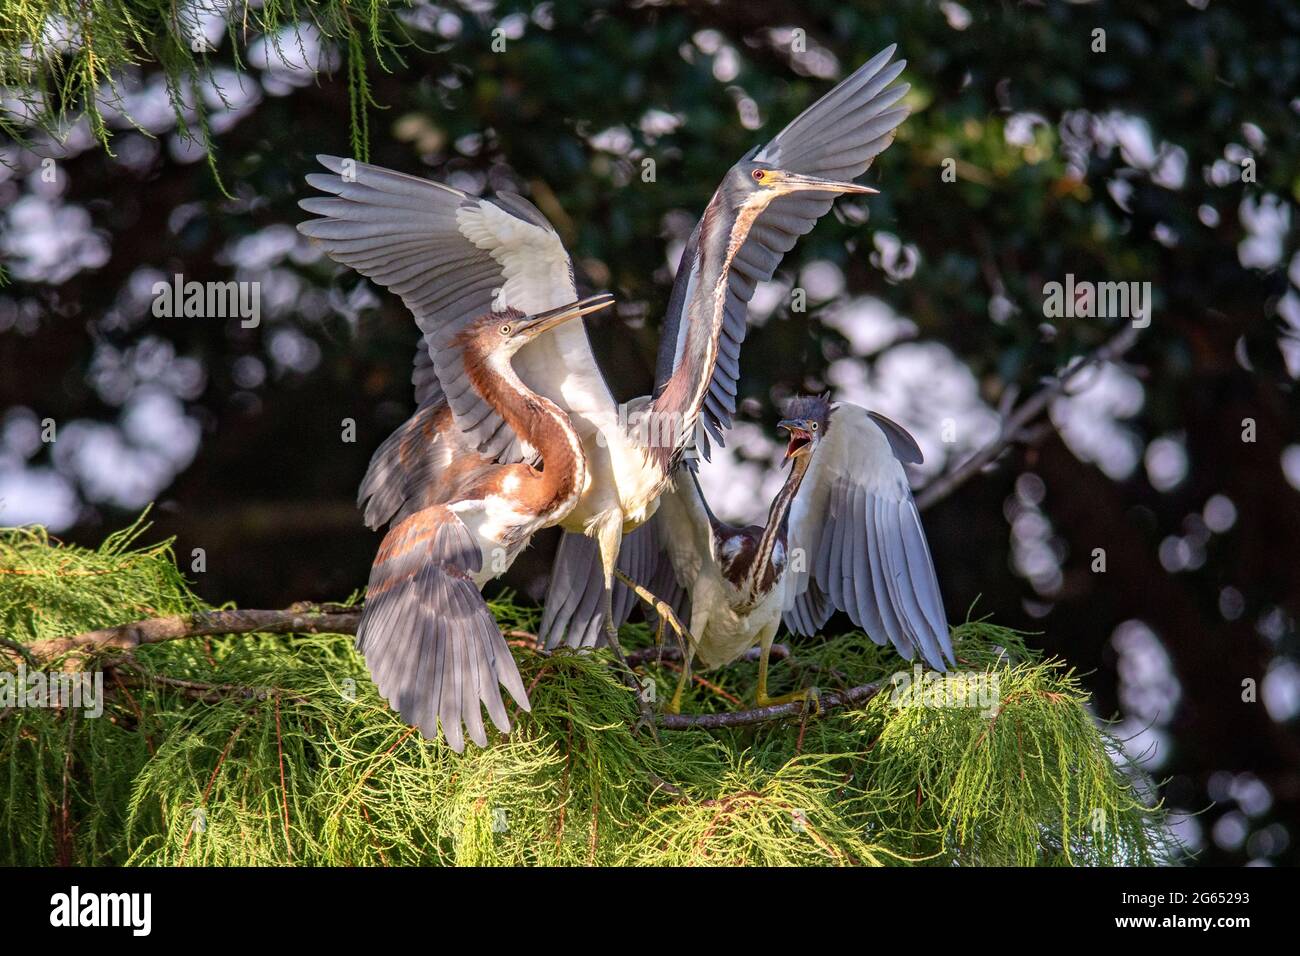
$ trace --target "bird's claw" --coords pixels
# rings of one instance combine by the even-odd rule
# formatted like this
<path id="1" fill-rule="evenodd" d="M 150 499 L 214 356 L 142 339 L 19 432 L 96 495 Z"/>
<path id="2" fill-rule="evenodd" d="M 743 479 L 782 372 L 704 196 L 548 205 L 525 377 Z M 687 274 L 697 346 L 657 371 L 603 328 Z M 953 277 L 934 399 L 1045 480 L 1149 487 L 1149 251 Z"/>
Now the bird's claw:
<path id="1" fill-rule="evenodd" d="M 659 741 L 655 719 L 653 712 L 647 709 L 643 709 L 634 722 L 632 726 L 632 732 L 634 736 L 644 730 L 648 729 L 652 738 L 657 744 Z"/>
<path id="2" fill-rule="evenodd" d="M 811 713 L 819 718 L 822 714 L 822 709 L 820 701 L 820 690 L 815 686 L 811 686 L 802 690 L 775 697 L 770 697 L 765 694 L 756 695 L 756 704 L 761 707 L 781 705 L 797 702 L 803 704 L 803 712 L 808 713 L 811 705 Z"/>
<path id="3" fill-rule="evenodd" d="M 822 709 L 820 701 L 820 690 L 815 686 L 810 686 L 804 692 L 804 709 L 805 715 L 808 711 L 808 705 L 811 704 L 812 708 L 812 714 L 817 717 L 822 716 Z"/>

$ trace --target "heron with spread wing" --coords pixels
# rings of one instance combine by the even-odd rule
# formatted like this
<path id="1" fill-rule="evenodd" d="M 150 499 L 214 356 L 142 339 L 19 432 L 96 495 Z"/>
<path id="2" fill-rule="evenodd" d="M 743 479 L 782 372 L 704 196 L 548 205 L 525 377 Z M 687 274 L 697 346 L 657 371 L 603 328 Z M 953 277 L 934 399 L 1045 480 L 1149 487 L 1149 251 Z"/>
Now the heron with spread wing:
<path id="1" fill-rule="evenodd" d="M 718 520 L 709 509 L 693 472 L 681 469 L 652 522 L 647 540 L 657 542 L 633 563 L 645 584 L 657 580 L 662 594 L 676 597 L 679 612 L 690 621 L 691 644 L 670 710 L 677 711 L 695 658 L 708 669 L 731 663 L 757 644 L 761 648 L 757 693 L 759 706 L 817 697 L 813 687 L 780 697 L 768 696 L 768 655 L 782 621 L 796 634 L 815 635 L 836 611 L 842 611 L 878 645 L 890 644 L 906 660 L 918 656 L 939 672 L 956 661 L 933 564 L 903 465 L 923 461 L 918 445 L 902 427 L 883 416 L 854 405 L 808 396 L 791 400 L 780 426 L 790 434 L 785 458 L 791 468 L 762 526 L 737 527 Z M 666 573 L 680 589 L 676 593 L 662 583 Z M 625 620 L 630 607 L 625 603 L 616 608 Z"/>
<path id="2" fill-rule="evenodd" d="M 890 143 L 908 110 L 897 105 L 909 88 L 896 82 L 906 61 L 890 62 L 896 48 L 890 45 L 793 120 L 767 144 L 753 149 L 727 172 L 685 246 L 672 289 L 659 348 L 653 397 L 631 401 L 626 418 L 639 433 L 657 477 L 655 500 L 690 446 L 707 458 L 711 440 L 720 443 L 735 414 L 740 350 L 747 330 L 747 306 L 758 284 L 771 279 L 784 254 L 828 212 L 838 194 L 876 192 L 852 183 Z M 630 595 L 621 587 L 620 609 L 611 606 L 611 584 L 616 569 L 640 581 L 635 557 L 653 552 L 653 541 L 632 542 L 623 552 L 621 568 L 616 568 L 622 534 L 592 539 L 569 533 L 560 539 L 539 634 L 548 648 L 594 646 L 603 635 L 617 637 L 613 621 L 630 607 Z M 588 611 L 593 578 L 601 577 L 606 599 L 594 615 Z M 631 532 L 653 513 L 653 505 L 640 520 L 625 523 L 622 531 Z"/>
<path id="3" fill-rule="evenodd" d="M 511 360 L 522 384 L 569 416 L 587 465 L 577 502 L 559 521 L 566 533 L 551 586 L 570 572 L 595 580 L 600 611 L 583 635 L 545 631 L 548 645 L 592 646 L 601 632 L 621 657 L 611 602 L 622 538 L 649 520 L 684 453 L 699 437 L 704 450 L 731 423 L 748 302 L 757 283 L 770 279 L 785 252 L 827 212 L 838 194 L 876 192 L 853 181 L 889 143 L 907 110 L 895 105 L 907 92 L 891 47 L 864 65 L 774 137 L 733 166 L 712 198 L 684 251 L 669 304 L 653 396 L 636 401 L 638 416 L 622 415 L 593 356 L 584 325 L 577 318 L 549 328 L 521 346 Z M 413 314 L 422 334 L 413 376 L 419 410 L 376 454 L 363 487 L 372 503 L 409 498 L 440 467 L 418 425 L 440 403 L 477 453 L 500 464 L 538 463 L 542 452 L 461 375 L 451 345 L 474 317 L 508 308 L 531 315 L 576 299 L 572 262 L 558 235 L 539 210 L 519 196 L 501 191 L 492 199 L 472 196 L 452 187 L 355 161 L 322 155 L 327 172 L 307 176 L 310 184 L 328 195 L 301 200 L 300 206 L 316 216 L 297 227 L 330 256 L 399 295 Z"/>
<path id="4" fill-rule="evenodd" d="M 375 461 L 406 461 L 398 479 L 372 467 L 360 489 L 368 526 L 390 525 L 373 564 L 356 640 L 380 693 L 402 717 L 433 739 L 439 728 L 452 750 L 463 751 L 465 731 L 478 746 L 487 746 L 482 707 L 502 734 L 511 728 L 498 684 L 526 711 L 530 704 L 512 655 L 479 591 L 485 583 L 505 571 L 537 531 L 562 521 L 577 502 L 586 479 L 586 459 L 570 419 L 554 402 L 526 388 L 510 362 L 521 348 L 564 323 L 612 304 L 612 296 L 602 295 L 528 317 L 514 310 L 476 316 L 447 345 L 440 359 L 448 387 L 462 387 L 490 408 L 542 458 L 542 468 L 523 462 L 503 464 L 484 454 L 457 424 L 446 400 L 431 401 L 390 438 Z"/>

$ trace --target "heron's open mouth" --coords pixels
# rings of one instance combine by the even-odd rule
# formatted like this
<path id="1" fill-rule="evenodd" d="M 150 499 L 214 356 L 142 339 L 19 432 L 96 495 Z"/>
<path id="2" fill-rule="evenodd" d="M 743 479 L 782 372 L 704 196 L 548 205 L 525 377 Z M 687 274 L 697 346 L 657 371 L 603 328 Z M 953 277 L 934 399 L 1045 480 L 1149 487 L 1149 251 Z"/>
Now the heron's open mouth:
<path id="1" fill-rule="evenodd" d="M 793 457 L 809 444 L 811 440 L 810 434 L 804 429 L 797 427 L 788 427 L 790 435 L 785 456 L 788 459 Z"/>

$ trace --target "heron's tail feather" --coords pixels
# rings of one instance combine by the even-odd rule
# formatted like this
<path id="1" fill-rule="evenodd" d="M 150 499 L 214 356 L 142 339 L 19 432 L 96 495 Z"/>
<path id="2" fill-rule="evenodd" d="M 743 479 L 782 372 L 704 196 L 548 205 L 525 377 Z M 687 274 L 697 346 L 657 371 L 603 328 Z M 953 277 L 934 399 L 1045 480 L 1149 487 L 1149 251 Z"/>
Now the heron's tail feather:
<path id="1" fill-rule="evenodd" d="M 604 619 L 602 595 L 603 581 L 598 545 L 594 538 L 581 533 L 567 532 L 561 535 L 544 600 L 544 608 L 538 635 L 543 646 L 549 650 L 562 645 L 572 648 L 587 648 L 596 646 L 602 630 Z"/>
<path id="2" fill-rule="evenodd" d="M 557 550 L 545 599 L 539 638 L 548 650 L 562 645 L 572 648 L 588 648 L 602 644 L 604 637 L 603 576 L 598 545 L 594 538 L 579 533 L 564 533 Z M 623 536 L 617 566 L 620 571 L 666 602 L 681 619 L 685 614 L 686 593 L 677 581 L 664 551 L 662 532 L 655 516 L 648 522 Z M 615 581 L 612 599 L 615 628 L 627 622 L 639 599 L 624 583 Z M 658 615 L 645 606 L 646 618 L 653 628 L 658 622 Z"/>
<path id="3" fill-rule="evenodd" d="M 458 753 L 464 750 L 465 736 L 481 747 L 488 743 L 481 708 L 503 734 L 511 727 L 499 686 L 504 686 L 523 711 L 531 708 L 513 656 L 471 576 L 482 565 L 482 556 L 472 536 L 454 513 L 438 505 L 417 512 L 394 526 L 385 537 L 372 569 L 356 641 L 379 692 L 406 721 L 419 727 L 425 737 L 436 738 L 439 723 L 448 746 Z"/>

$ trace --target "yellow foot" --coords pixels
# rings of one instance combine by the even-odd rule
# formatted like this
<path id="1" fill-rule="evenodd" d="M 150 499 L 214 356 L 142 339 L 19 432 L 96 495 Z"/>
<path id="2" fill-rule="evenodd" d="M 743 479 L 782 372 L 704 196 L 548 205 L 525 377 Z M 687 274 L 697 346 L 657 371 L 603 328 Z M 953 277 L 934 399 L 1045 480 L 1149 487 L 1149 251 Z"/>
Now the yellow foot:
<path id="1" fill-rule="evenodd" d="M 670 714 L 679 714 L 681 711 L 682 700 L 685 681 L 679 681 L 677 688 L 673 696 L 668 703 L 665 711 Z"/>
<path id="2" fill-rule="evenodd" d="M 810 704 L 812 712 L 820 717 L 821 711 L 819 689 L 813 686 L 802 690 L 775 697 L 771 697 L 760 691 L 756 696 L 756 704 L 760 707 L 764 707 L 795 702 L 801 702 L 805 704 L 805 712 Z"/>
<path id="3" fill-rule="evenodd" d="M 676 634 L 683 655 L 689 654 L 698 645 L 693 636 L 671 607 L 655 595 L 622 572 L 615 570 L 615 576 L 654 611 L 659 620 L 656 632 L 656 646 L 661 645 L 666 625 Z"/>

